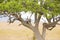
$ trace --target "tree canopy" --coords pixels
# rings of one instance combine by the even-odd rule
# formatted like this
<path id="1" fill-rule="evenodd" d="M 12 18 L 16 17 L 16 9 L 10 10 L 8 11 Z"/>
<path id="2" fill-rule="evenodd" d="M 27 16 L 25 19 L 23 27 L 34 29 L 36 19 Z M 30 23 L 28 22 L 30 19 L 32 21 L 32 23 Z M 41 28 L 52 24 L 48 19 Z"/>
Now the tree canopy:
<path id="1" fill-rule="evenodd" d="M 60 2 L 59 4 L 60 1 L 58 0 L 50 0 L 40 1 L 40 5 L 39 3 L 38 5 L 38 0 L 1 0 L 0 3 L 0 11 L 8 11 L 9 13 L 13 12 L 17 12 L 26 11 L 24 12 L 29 11 L 31 11 L 35 13 L 40 13 L 40 12 L 44 13 L 45 16 L 49 18 L 51 18 L 53 13 L 54 16 L 56 16 L 60 14 Z M 42 5 L 41 3 L 42 1 L 43 3 Z M 48 13 L 49 15 L 50 16 L 47 15 Z"/>
<path id="2" fill-rule="evenodd" d="M 45 37 L 45 34 L 44 33 L 46 31 L 46 29 L 49 29 L 50 27 L 53 27 L 50 30 L 54 28 L 59 20 L 60 21 L 60 17 L 58 17 L 59 19 L 57 20 L 57 18 L 55 18 L 56 16 L 60 15 L 60 0 L 0 0 L 0 14 L 4 14 L 6 11 L 8 14 L 7 16 L 9 16 L 10 23 L 13 23 L 15 20 L 19 20 L 21 22 L 21 24 L 23 24 L 25 26 L 29 28 L 34 32 L 35 36 L 37 38 L 37 40 L 45 40 L 44 36 Z M 31 13 L 34 13 L 35 15 L 34 15 L 35 21 L 34 22 L 35 25 L 34 25 L 31 23 L 31 19 L 29 19 L 27 18 L 27 20 L 25 21 L 22 19 L 21 14 L 17 14 L 21 12 L 24 11 L 25 12 L 31 11 Z M 40 21 L 42 14 L 44 17 L 46 17 L 47 21 L 48 21 L 48 23 L 43 23 L 43 32 L 42 32 L 42 36 L 39 31 L 38 28 L 39 27 L 39 21 Z M 12 14 L 12 16 L 14 16 L 14 19 L 13 20 L 11 20 L 13 18 L 11 17 L 10 13 Z M 51 19 L 54 19 L 53 22 L 51 22 Z M 56 19 L 56 22 L 55 19 Z M 45 28 L 47 28 L 45 29 Z M 28 21 L 27 21 L 28 20 Z M 39 35 L 38 35 L 39 34 Z"/>

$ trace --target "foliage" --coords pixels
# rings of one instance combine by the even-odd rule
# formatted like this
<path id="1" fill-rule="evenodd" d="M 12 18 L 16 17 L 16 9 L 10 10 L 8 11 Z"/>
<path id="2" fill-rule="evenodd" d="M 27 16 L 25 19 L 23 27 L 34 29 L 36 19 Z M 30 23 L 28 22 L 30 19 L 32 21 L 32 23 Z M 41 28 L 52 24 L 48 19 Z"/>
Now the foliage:
<path id="1" fill-rule="evenodd" d="M 45 12 L 45 16 L 48 18 L 52 18 L 52 14 L 54 16 L 56 16 L 60 14 L 60 1 L 58 0 L 46 0 L 44 6 L 43 7 L 45 11 L 43 12 Z M 48 13 L 49 15 L 50 16 L 47 15 Z"/>
<path id="2" fill-rule="evenodd" d="M 18 0 L 12 0 L 14 1 L 9 1 L 8 3 L 8 1 L 5 3 L 1 2 L 3 3 L 0 3 L 0 10 L 5 11 L 3 10 L 7 10 L 9 12 L 17 12 L 24 11 L 28 11 L 37 12 L 35 11 L 40 10 L 39 7 L 40 9 L 40 5 L 37 5 L 39 4 L 33 1 L 25 0 L 26 1 L 22 0 L 20 0 L 18 3 Z"/>
<path id="3" fill-rule="evenodd" d="M 0 3 L 0 10 L 5 11 L 5 10 L 9 12 L 9 13 L 13 12 L 17 12 L 26 11 L 24 12 L 29 11 L 31 11 L 35 13 L 40 13 L 40 11 L 44 13 L 44 14 L 47 18 L 51 18 L 53 13 L 55 17 L 56 16 L 59 14 L 60 14 L 60 0 L 46 0 L 44 1 L 44 5 L 42 6 L 40 3 L 39 5 L 37 0 L 8 0 L 4 3 L 5 0 L 1 0 Z M 48 15 L 49 13 L 49 17 Z"/>
<path id="4" fill-rule="evenodd" d="M 0 1 L 0 14 L 1 14 L 1 12 L 4 12 L 5 13 L 6 10 L 8 13 L 11 13 L 11 14 L 7 14 L 7 16 L 9 16 L 9 19 L 10 21 L 8 22 L 13 23 L 15 20 L 19 20 L 23 25 L 29 28 L 34 32 L 35 36 L 37 38 L 37 40 L 44 40 L 44 38 L 45 36 L 44 36 L 45 34 L 44 33 L 46 31 L 46 29 L 44 29 L 46 27 L 48 29 L 50 27 L 54 28 L 58 21 L 60 21 L 60 17 L 59 17 L 59 20 L 56 21 L 56 22 L 53 21 L 53 23 L 51 23 L 51 20 L 48 21 L 48 23 L 43 23 L 44 25 L 43 25 L 43 32 L 42 32 L 42 35 L 40 33 L 38 29 L 39 26 L 39 22 L 42 15 L 44 15 L 47 19 L 50 19 L 54 17 L 60 15 L 60 0 L 45 0 L 45 1 L 41 0 L 39 1 L 40 2 L 40 4 L 38 3 L 38 0 L 2 0 Z M 35 25 L 32 25 L 32 23 L 31 23 L 31 19 L 29 19 L 27 18 L 27 20 L 26 21 L 23 20 L 20 14 L 17 14 L 19 12 L 25 11 L 26 13 L 27 11 L 31 11 L 32 13 L 35 13 L 34 18 L 35 18 L 35 20 L 34 23 Z M 11 15 L 12 15 L 14 18 L 13 20 L 11 20 L 12 18 Z M 14 13 L 16 13 L 14 14 Z M 40 13 L 38 14 L 38 13 Z M 55 24 L 53 25 L 53 24 Z M 12 13 L 13 13 L 13 14 Z M 49 23 L 50 22 L 50 23 Z M 52 25 L 51 25 L 52 24 Z M 46 25 L 46 26 L 45 25 Z M 48 25 L 48 26 L 47 25 Z"/>

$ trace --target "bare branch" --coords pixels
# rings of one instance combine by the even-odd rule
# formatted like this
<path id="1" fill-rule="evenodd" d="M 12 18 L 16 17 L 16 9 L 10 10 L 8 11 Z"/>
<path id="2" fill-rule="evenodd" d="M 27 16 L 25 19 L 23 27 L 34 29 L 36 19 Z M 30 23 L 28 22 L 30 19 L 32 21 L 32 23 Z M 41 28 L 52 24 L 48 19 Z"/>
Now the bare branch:
<path id="1" fill-rule="evenodd" d="M 38 18 L 38 23 L 40 21 L 41 15 L 39 13 Z"/>
<path id="2" fill-rule="evenodd" d="M 41 15 L 37 13 L 35 13 L 35 27 L 37 27 L 38 29 L 40 19 L 41 17 Z"/>
<path id="3" fill-rule="evenodd" d="M 28 22 L 30 23 L 26 23 L 21 17 L 21 13 L 18 18 L 18 19 L 22 24 L 30 29 L 33 29 L 33 27 L 29 21 Z"/>
<path id="4" fill-rule="evenodd" d="M 60 21 L 60 17 L 56 17 L 58 18 L 54 18 L 57 20 L 49 23 L 43 23 L 44 27 L 48 29 L 48 30 L 52 30 L 55 26 L 56 28 L 56 24 Z"/>
<path id="5" fill-rule="evenodd" d="M 24 26 L 28 27 L 29 29 L 33 29 L 33 26 L 31 25 L 31 20 L 27 19 L 28 21 L 26 22 L 26 21 L 25 21 L 22 19 L 21 14 L 17 14 L 17 13 L 16 14 L 14 13 L 9 15 L 9 20 L 10 20 L 10 23 L 13 23 L 16 20 L 20 21 Z M 11 18 L 11 15 L 15 18 L 13 20 L 11 20 L 12 18 Z M 29 22 L 27 23 L 27 22 Z"/>
<path id="6" fill-rule="evenodd" d="M 38 27 L 38 24 L 37 13 L 35 13 L 35 27 L 39 28 Z"/>
<path id="7" fill-rule="evenodd" d="M 35 25 L 37 21 L 37 13 L 35 13 Z"/>

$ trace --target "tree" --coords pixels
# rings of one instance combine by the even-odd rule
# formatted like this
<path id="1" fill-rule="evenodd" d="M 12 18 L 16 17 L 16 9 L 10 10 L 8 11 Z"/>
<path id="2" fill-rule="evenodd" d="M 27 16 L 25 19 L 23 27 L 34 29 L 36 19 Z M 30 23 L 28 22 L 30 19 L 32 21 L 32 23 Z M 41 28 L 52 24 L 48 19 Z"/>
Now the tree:
<path id="1" fill-rule="evenodd" d="M 0 14 L 4 14 L 9 17 L 9 21 L 10 19 L 9 23 L 13 23 L 16 19 L 17 20 L 21 22 L 21 24 L 30 29 L 33 31 L 37 40 L 45 40 L 45 37 L 46 29 L 51 30 L 55 27 L 58 21 L 60 21 L 60 17 L 58 17 L 56 16 L 60 15 L 60 2 L 59 4 L 60 1 L 58 0 L 9 0 L 5 1 L 7 0 L 2 0 L 0 3 Z M 30 11 L 33 15 L 34 12 L 34 20 L 35 18 L 34 24 L 36 25 L 32 25 L 32 23 L 30 22 L 32 22 L 30 18 L 28 19 L 27 17 L 27 20 L 22 19 L 20 12 L 22 12 L 22 11 L 26 12 Z M 42 30 L 42 35 L 40 34 L 39 29 L 38 30 L 40 20 L 42 15 L 45 17 L 46 17 L 46 18 L 48 22 L 49 23 L 43 23 L 43 30 L 42 28 L 43 32 Z M 12 17 L 11 17 L 12 15 L 14 19 L 12 20 L 11 21 Z M 53 20 L 53 22 L 50 21 Z M 55 13 L 55 14 L 54 15 L 54 13 Z M 56 17 L 56 18 L 55 19 L 55 17 Z M 59 18 L 59 19 L 58 20 L 58 18 Z M 56 20 L 56 21 L 55 22 L 55 20 Z M 51 27 L 53 28 L 50 28 Z"/>

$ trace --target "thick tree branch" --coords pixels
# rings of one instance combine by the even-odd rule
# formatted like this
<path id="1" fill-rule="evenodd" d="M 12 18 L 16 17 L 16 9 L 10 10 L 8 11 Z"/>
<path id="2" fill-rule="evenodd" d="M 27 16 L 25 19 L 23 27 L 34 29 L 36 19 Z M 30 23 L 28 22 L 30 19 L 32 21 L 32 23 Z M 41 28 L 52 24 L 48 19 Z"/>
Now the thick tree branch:
<path id="1" fill-rule="evenodd" d="M 28 28 L 32 30 L 33 30 L 33 26 L 29 24 L 28 24 L 21 20 L 21 23 Z"/>
<path id="2" fill-rule="evenodd" d="M 35 27 L 37 27 L 38 29 L 39 23 L 41 16 L 40 14 L 36 13 L 35 16 Z"/>
<path id="3" fill-rule="evenodd" d="M 29 29 L 33 29 L 33 27 L 30 22 L 28 23 L 21 18 L 21 14 L 17 14 L 19 15 L 15 14 L 17 15 L 15 16 L 17 19 L 18 20 L 25 26 L 29 28 Z"/>
<path id="4" fill-rule="evenodd" d="M 46 34 L 46 29 L 43 24 L 42 32 L 42 36 L 44 39 L 45 40 Z"/>
<path id="5" fill-rule="evenodd" d="M 39 28 L 38 27 L 38 22 L 36 21 L 38 21 L 37 17 L 37 13 L 35 13 L 35 27 Z"/>
<path id="6" fill-rule="evenodd" d="M 53 22 L 49 22 L 49 23 L 43 23 L 44 27 L 47 28 L 48 30 L 52 30 L 53 28 L 56 27 L 57 24 L 60 21 L 60 17 L 54 18 L 55 20 Z M 51 26 L 52 28 L 50 28 Z M 56 21 L 55 20 L 56 20 Z M 50 28 L 50 29 L 49 28 Z"/>

